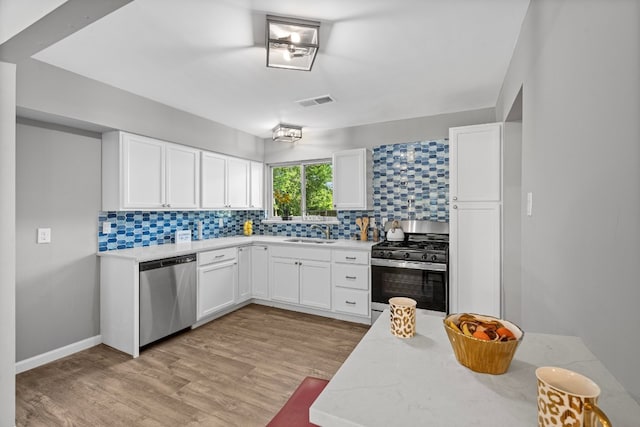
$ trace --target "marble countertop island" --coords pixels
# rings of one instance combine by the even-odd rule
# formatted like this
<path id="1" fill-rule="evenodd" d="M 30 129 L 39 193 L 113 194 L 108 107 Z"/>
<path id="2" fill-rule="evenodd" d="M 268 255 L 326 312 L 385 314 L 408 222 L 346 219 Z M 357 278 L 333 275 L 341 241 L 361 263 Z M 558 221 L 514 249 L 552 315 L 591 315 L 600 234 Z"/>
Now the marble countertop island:
<path id="1" fill-rule="evenodd" d="M 445 426 L 449 427 L 464 426 L 537 426 L 536 380 L 535 369 L 541 366 L 558 366 L 573 370 L 593 379 L 603 389 L 598 404 L 608 415 L 614 426 L 637 426 L 640 419 L 640 406 L 584 345 L 579 337 L 526 333 L 506 374 L 494 375 L 476 373 L 459 364 L 455 358 L 440 317 L 417 310 L 417 336 L 407 339 L 397 338 L 390 333 L 388 309 L 370 329 L 310 409 L 310 421 L 321 426 Z"/>

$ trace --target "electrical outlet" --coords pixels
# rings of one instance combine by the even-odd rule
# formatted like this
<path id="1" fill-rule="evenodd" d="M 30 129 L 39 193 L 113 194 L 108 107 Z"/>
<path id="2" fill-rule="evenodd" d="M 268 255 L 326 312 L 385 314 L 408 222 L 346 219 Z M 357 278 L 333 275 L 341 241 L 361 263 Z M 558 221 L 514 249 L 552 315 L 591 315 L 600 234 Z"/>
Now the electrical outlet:
<path id="1" fill-rule="evenodd" d="M 38 228 L 37 231 L 37 242 L 38 244 L 51 243 L 51 229 L 49 228 Z"/>
<path id="2" fill-rule="evenodd" d="M 219 218 L 219 227 L 224 227 L 224 220 L 223 218 Z"/>
<path id="3" fill-rule="evenodd" d="M 102 233 L 105 234 L 110 234 L 112 231 L 112 223 L 106 221 L 102 223 Z"/>

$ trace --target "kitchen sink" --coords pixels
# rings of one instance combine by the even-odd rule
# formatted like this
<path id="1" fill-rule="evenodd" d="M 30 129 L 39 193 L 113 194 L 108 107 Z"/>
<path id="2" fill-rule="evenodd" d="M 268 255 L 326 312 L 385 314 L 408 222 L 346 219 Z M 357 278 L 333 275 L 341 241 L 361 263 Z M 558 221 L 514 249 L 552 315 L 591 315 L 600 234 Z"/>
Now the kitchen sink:
<path id="1" fill-rule="evenodd" d="M 335 240 L 324 240 L 320 239 L 304 238 L 293 238 L 289 239 L 286 239 L 285 242 L 298 243 L 306 243 L 325 244 L 330 244 L 335 243 Z"/>

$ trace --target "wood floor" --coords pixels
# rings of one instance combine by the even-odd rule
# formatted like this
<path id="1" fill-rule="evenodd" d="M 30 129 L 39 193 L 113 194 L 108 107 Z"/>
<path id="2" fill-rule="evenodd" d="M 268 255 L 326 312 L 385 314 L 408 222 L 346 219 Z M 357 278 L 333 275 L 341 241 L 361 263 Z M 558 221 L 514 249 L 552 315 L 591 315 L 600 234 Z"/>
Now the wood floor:
<path id="1" fill-rule="evenodd" d="M 100 345 L 41 367 L 19 374 L 16 378 L 16 426 L 264 426 L 278 411 L 306 375 L 330 379 L 367 331 L 366 326 L 252 304 L 194 330 L 179 335 L 147 348 L 137 360 L 106 346 Z"/>

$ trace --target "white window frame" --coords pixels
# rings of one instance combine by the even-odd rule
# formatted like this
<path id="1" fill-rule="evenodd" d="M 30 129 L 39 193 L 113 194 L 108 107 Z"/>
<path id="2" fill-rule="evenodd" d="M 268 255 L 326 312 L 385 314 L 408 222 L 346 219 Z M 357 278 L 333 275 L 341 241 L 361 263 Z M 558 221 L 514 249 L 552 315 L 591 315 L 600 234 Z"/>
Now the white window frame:
<path id="1" fill-rule="evenodd" d="M 320 216 L 309 219 L 304 214 L 306 211 L 306 181 L 305 166 L 317 164 L 329 164 L 333 167 L 331 158 L 326 159 L 317 159 L 313 160 L 297 161 L 269 164 L 268 198 L 268 202 L 267 221 L 279 222 L 296 223 L 302 222 L 307 223 L 321 222 L 326 223 L 338 223 L 336 216 Z M 273 174 L 274 168 L 283 167 L 290 167 L 295 166 L 301 167 L 300 179 L 301 191 L 301 210 L 304 216 L 296 216 L 290 221 L 282 221 L 281 216 L 273 216 Z"/>

